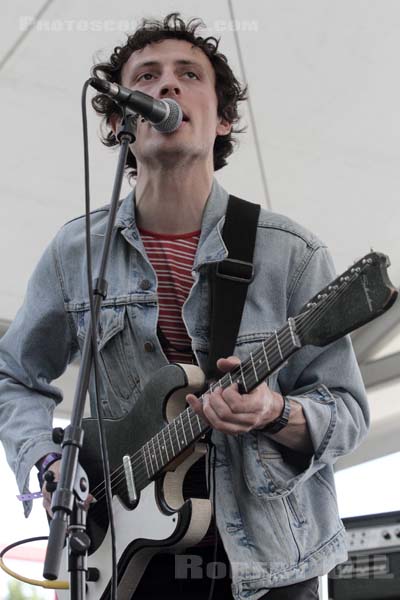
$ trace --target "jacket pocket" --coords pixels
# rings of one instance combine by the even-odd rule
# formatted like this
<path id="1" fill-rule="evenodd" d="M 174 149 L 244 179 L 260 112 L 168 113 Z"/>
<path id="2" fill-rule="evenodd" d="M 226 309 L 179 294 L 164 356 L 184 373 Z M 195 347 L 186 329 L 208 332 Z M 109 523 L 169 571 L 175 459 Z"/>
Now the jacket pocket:
<path id="1" fill-rule="evenodd" d="M 127 401 L 140 390 L 139 378 L 134 369 L 134 356 L 130 330 L 127 324 L 126 305 L 110 305 L 102 306 L 99 315 L 97 340 L 99 353 L 100 365 L 108 398 L 110 392 L 122 402 L 118 412 L 122 413 L 131 407 L 131 403 Z M 77 338 L 82 349 L 87 332 L 89 317 L 88 306 L 80 310 L 72 311 L 77 330 Z"/>

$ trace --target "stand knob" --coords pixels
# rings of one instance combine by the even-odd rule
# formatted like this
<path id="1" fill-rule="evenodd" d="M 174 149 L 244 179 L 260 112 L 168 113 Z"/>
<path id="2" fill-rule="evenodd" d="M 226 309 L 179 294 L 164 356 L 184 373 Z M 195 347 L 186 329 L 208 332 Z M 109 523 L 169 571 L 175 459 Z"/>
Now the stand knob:
<path id="1" fill-rule="evenodd" d="M 53 442 L 57 444 L 61 444 L 63 440 L 64 434 L 64 429 L 60 427 L 55 427 L 57 428 L 53 428 L 52 435 Z"/>
<path id="2" fill-rule="evenodd" d="M 54 480 L 54 472 L 47 470 L 44 475 L 44 479 L 46 483 L 46 488 L 47 492 L 52 493 L 56 490 L 57 486 L 57 482 L 55 481 Z"/>
<path id="3" fill-rule="evenodd" d="M 90 582 L 94 582 L 98 581 L 100 577 L 100 570 L 94 567 L 89 567 L 87 571 L 86 577 L 86 581 Z"/>
<path id="4" fill-rule="evenodd" d="M 77 531 L 72 534 L 70 538 L 70 548 L 72 552 L 78 555 L 84 555 L 87 551 L 90 545 L 90 538 L 85 532 L 81 531 Z"/>

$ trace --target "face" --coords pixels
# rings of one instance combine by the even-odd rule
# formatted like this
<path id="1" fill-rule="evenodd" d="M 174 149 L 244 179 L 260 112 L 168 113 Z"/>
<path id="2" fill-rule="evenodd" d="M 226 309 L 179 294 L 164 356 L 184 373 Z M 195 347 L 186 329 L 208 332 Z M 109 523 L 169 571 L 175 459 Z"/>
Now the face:
<path id="1" fill-rule="evenodd" d="M 138 163 L 138 175 L 143 165 L 176 165 L 198 160 L 213 165 L 213 147 L 216 136 L 228 134 L 232 126 L 217 116 L 217 98 L 215 90 L 215 76 L 213 68 L 207 56 L 198 48 L 183 40 L 168 39 L 158 43 L 149 44 L 143 50 L 134 52 L 122 69 L 122 86 L 141 91 L 158 99 L 171 98 L 179 103 L 183 112 L 183 120 L 180 126 L 175 132 L 168 134 L 158 132 L 150 125 L 139 118 L 135 143 L 130 147 Z"/>

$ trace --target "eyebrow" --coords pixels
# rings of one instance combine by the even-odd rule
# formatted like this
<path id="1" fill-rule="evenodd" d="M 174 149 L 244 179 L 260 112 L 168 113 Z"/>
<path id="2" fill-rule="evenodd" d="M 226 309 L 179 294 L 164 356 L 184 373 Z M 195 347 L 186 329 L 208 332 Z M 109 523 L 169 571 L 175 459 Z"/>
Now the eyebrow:
<path id="1" fill-rule="evenodd" d="M 143 68 L 150 67 L 159 67 L 162 63 L 159 61 L 152 60 L 150 61 L 146 61 L 139 63 L 135 65 L 132 71 L 131 76 L 139 70 Z M 178 66 L 190 66 L 198 68 L 204 70 L 201 64 L 195 61 L 186 59 L 180 59 L 175 61 L 174 60 L 174 64 Z"/>

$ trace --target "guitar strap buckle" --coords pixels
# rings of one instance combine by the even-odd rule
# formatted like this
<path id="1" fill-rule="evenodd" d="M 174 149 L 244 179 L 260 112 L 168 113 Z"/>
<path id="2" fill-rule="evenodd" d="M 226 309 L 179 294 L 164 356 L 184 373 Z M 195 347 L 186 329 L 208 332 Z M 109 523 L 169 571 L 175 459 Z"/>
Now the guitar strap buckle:
<path id="1" fill-rule="evenodd" d="M 247 284 L 251 283 L 254 278 L 254 267 L 253 263 L 237 259 L 227 258 L 217 264 L 215 273 L 217 277 L 228 280 Z"/>

